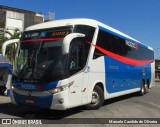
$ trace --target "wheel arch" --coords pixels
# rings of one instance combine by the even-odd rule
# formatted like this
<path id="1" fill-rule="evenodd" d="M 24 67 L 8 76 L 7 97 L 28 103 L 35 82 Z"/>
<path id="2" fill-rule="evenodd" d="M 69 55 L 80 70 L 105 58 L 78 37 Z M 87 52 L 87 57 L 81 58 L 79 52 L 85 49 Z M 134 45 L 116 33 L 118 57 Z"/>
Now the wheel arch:
<path id="1" fill-rule="evenodd" d="M 102 82 L 97 82 L 94 87 L 94 89 L 96 85 L 97 86 L 101 87 L 101 88 L 103 91 L 104 93 L 104 86 Z"/>
<path id="2" fill-rule="evenodd" d="M 94 85 L 93 85 L 91 90 L 90 88 L 90 95 L 88 96 L 89 98 L 88 104 L 87 104 L 84 106 L 88 109 L 93 109 L 91 110 L 96 109 L 97 109 L 101 107 L 103 105 L 105 98 L 105 90 L 104 92 L 105 88 L 105 87 L 103 83 L 98 81 L 99 82 L 94 83 Z M 92 101 L 93 98 L 91 97 L 93 97 L 96 95 L 93 96 L 93 94 L 94 94 L 97 93 L 99 97 L 97 98 L 99 98 L 98 103 L 94 103 L 93 99 Z"/>

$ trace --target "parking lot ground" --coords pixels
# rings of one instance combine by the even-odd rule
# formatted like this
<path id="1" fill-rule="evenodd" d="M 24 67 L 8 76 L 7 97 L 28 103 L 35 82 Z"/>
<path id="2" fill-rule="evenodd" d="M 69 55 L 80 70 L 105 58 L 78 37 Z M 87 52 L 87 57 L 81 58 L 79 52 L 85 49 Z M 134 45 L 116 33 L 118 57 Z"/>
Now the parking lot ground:
<path id="1" fill-rule="evenodd" d="M 69 118 L 69 119 L 72 124 L 73 120 L 77 120 L 77 121 L 83 118 L 90 120 L 90 119 L 87 118 L 95 118 L 91 120 L 98 120 L 95 122 L 100 123 L 102 123 L 100 118 L 132 118 L 130 119 L 139 118 L 160 118 L 160 89 L 160 82 L 156 82 L 155 84 L 156 84 L 153 88 L 148 91 L 150 92 L 143 96 L 137 96 L 137 94 L 131 94 L 112 99 L 106 100 L 104 104 L 100 109 L 96 110 L 86 110 L 84 106 L 77 107 L 66 111 L 59 111 L 46 109 L 38 108 L 28 107 L 13 105 L 10 100 L 10 97 L 6 96 L 0 96 L 0 118 L 12 118 L 33 119 L 40 119 L 48 121 L 52 125 L 54 120 L 60 121 L 59 122 Z M 122 124 L 119 126 L 123 125 L 123 127 L 126 126 L 133 126 L 133 124 L 131 125 L 126 125 Z M 150 126 L 154 126 L 148 123 L 145 127 Z M 89 126 L 89 124 L 84 124 L 85 126 Z M 155 126 L 160 126 L 160 123 L 159 125 L 155 124 L 154 125 Z M 66 126 L 70 126 L 71 125 L 65 124 Z M 46 126 L 50 126 L 47 123 Z M 113 126 L 117 126 L 114 123 Z M 105 124 L 107 125 L 105 126 L 109 125 L 111 124 Z"/>

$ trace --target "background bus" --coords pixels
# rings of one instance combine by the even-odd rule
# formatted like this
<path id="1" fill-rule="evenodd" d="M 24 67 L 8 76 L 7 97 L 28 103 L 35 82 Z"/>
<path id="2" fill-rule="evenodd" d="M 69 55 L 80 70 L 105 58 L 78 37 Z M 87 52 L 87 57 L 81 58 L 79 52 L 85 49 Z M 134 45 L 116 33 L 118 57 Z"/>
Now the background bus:
<path id="1" fill-rule="evenodd" d="M 88 109 L 96 109 L 103 105 L 104 100 L 115 97 L 135 92 L 138 92 L 142 95 L 146 93 L 154 84 L 154 53 L 152 48 L 143 44 L 127 35 L 97 21 L 89 19 L 70 19 L 66 20 L 60 20 L 48 22 L 32 26 L 26 29 L 22 34 L 17 52 L 12 76 L 11 95 L 11 99 L 14 104 L 35 106 L 53 109 L 64 110 L 85 104 Z"/>
<path id="2" fill-rule="evenodd" d="M 7 75 L 11 74 L 12 64 L 12 63 L 7 60 L 5 56 L 4 58 L 0 53 L 0 95 L 5 95 L 3 94 L 9 95 L 9 93 L 10 87 L 9 89 L 10 84 L 9 86 L 10 83 L 6 82 L 9 80 L 9 76 Z"/>

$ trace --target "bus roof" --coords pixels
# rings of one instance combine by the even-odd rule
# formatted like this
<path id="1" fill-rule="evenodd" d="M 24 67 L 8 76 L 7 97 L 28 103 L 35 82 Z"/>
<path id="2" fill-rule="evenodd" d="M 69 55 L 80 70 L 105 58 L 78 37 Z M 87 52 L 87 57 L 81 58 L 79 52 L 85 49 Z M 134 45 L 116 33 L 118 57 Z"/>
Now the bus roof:
<path id="1" fill-rule="evenodd" d="M 108 30 L 116 34 L 124 37 L 137 42 L 143 45 L 148 47 L 149 49 L 153 50 L 152 48 L 146 45 L 141 43 L 137 40 L 131 37 L 126 34 L 125 35 L 122 31 L 121 33 L 120 31 L 113 28 L 98 21 L 92 19 L 82 18 L 77 18 L 73 19 L 66 19 L 51 21 L 43 23 L 42 23 L 28 27 L 25 31 L 29 31 L 36 30 L 45 29 L 54 27 L 69 26 L 78 24 L 91 26 L 96 28 L 100 27 L 104 27 L 103 28 Z"/>

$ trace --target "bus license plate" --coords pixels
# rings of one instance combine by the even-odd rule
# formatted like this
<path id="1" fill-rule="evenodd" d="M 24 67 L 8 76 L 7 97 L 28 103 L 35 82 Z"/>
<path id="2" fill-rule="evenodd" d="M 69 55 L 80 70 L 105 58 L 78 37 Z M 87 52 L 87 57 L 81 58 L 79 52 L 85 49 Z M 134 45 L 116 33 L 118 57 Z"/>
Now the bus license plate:
<path id="1" fill-rule="evenodd" d="M 34 104 L 36 102 L 34 100 L 30 99 L 26 99 L 25 102 L 28 103 Z"/>

